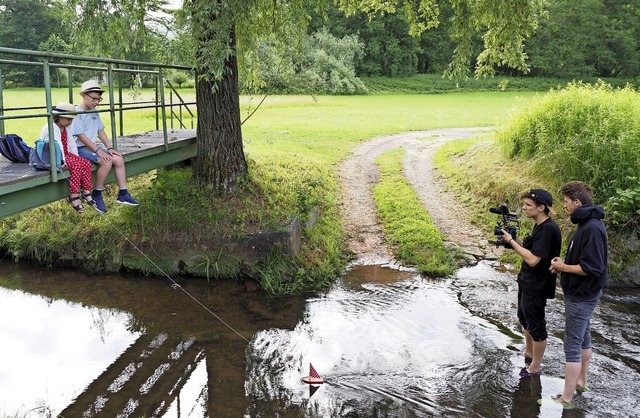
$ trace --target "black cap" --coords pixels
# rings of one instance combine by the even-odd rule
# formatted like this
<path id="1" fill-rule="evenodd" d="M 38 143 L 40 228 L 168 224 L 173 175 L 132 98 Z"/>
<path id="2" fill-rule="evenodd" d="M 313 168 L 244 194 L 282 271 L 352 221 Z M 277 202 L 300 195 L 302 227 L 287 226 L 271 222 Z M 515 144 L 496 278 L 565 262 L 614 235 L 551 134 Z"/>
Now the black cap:
<path id="1" fill-rule="evenodd" d="M 552 208 L 553 202 L 553 198 L 551 194 L 547 191 L 543 189 L 532 189 L 524 195 L 523 198 L 529 198 L 533 200 L 537 204 L 546 206 L 551 214 L 555 215 L 555 211 Z"/>

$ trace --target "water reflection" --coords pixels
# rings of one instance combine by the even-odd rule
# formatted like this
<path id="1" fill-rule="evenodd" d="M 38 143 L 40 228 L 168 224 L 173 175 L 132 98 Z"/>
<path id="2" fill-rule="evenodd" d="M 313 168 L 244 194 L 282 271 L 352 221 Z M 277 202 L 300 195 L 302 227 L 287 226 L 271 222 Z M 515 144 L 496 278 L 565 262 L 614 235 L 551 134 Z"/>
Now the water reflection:
<path id="1" fill-rule="evenodd" d="M 249 283 L 234 281 L 208 284 L 203 281 L 182 282 L 183 288 L 231 325 L 248 343 L 166 281 L 141 278 L 130 280 L 119 275 L 90 277 L 67 270 L 57 271 L 1 264 L 0 275 L 0 417 L 41 407 L 27 416 L 104 417 L 427 417 L 633 417 L 638 409 L 640 336 L 637 321 L 640 292 L 632 289 L 608 290 L 593 318 L 594 352 L 590 385 L 593 390 L 573 399 L 579 408 L 564 412 L 549 402 L 537 403 L 538 398 L 548 399 L 562 390 L 564 357 L 562 350 L 563 305 L 560 297 L 549 302 L 550 338 L 541 378 L 520 379 L 522 339 L 515 315 L 516 282 L 510 273 L 500 273 L 486 264 L 463 270 L 447 280 L 429 280 L 412 272 L 357 265 L 328 292 L 307 297 L 273 298 L 263 296 Z M 327 383 L 313 387 L 301 382 L 311 362 Z"/>
<path id="2" fill-rule="evenodd" d="M 120 311 L 84 306 L 62 300 L 54 300 L 0 287 L 0 342 L 0 384 L 2 401 L 0 410 L 28 410 L 35 407 L 43 407 L 44 411 L 61 411 L 69 400 L 81 393 L 85 387 L 111 363 L 114 357 L 123 352 L 141 334 L 128 330 L 128 323 L 131 316 Z"/>

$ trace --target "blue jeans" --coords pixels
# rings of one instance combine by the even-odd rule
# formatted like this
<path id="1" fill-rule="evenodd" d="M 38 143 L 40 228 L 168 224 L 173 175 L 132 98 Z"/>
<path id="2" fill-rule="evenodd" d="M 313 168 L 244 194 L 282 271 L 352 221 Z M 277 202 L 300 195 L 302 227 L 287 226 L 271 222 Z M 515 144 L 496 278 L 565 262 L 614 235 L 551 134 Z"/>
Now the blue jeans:
<path id="1" fill-rule="evenodd" d="M 591 348 L 590 321 L 592 315 L 603 292 L 600 292 L 597 297 L 586 301 L 573 301 L 565 297 L 565 322 L 564 349 L 566 362 L 581 362 L 581 350 Z"/>

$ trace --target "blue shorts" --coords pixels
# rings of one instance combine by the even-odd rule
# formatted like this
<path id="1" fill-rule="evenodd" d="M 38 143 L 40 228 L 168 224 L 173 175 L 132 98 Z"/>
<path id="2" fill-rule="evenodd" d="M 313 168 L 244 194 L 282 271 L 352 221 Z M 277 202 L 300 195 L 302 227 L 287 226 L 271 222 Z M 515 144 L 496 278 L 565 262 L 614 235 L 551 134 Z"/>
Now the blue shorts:
<path id="1" fill-rule="evenodd" d="M 97 154 L 96 152 L 92 152 L 88 147 L 84 146 L 80 147 L 78 147 L 78 155 L 83 158 L 87 159 L 93 163 L 97 163 L 100 158 Z M 109 151 L 105 148 L 103 146 L 99 146 L 99 148 L 108 153 Z"/>
<path id="2" fill-rule="evenodd" d="M 581 362 L 581 350 L 587 349 L 591 349 L 590 320 L 592 315 L 602 294 L 601 292 L 598 296 L 593 299 L 585 301 L 573 301 L 565 298 L 565 322 L 564 349 L 566 362 L 576 363 Z"/>

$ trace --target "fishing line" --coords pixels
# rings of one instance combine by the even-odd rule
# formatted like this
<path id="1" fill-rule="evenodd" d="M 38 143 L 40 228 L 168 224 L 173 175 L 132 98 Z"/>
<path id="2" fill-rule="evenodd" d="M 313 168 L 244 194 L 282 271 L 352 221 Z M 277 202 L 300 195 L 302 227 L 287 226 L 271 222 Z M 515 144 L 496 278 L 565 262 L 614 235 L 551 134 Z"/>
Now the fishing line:
<path id="1" fill-rule="evenodd" d="M 171 281 L 173 289 L 178 289 L 182 290 L 185 294 L 209 313 L 228 328 L 248 343 L 251 342 L 248 340 L 231 326 L 186 290 L 172 278 L 152 260 L 137 246 L 106 216 L 105 217 L 110 225 L 145 258 L 166 277 Z"/>

